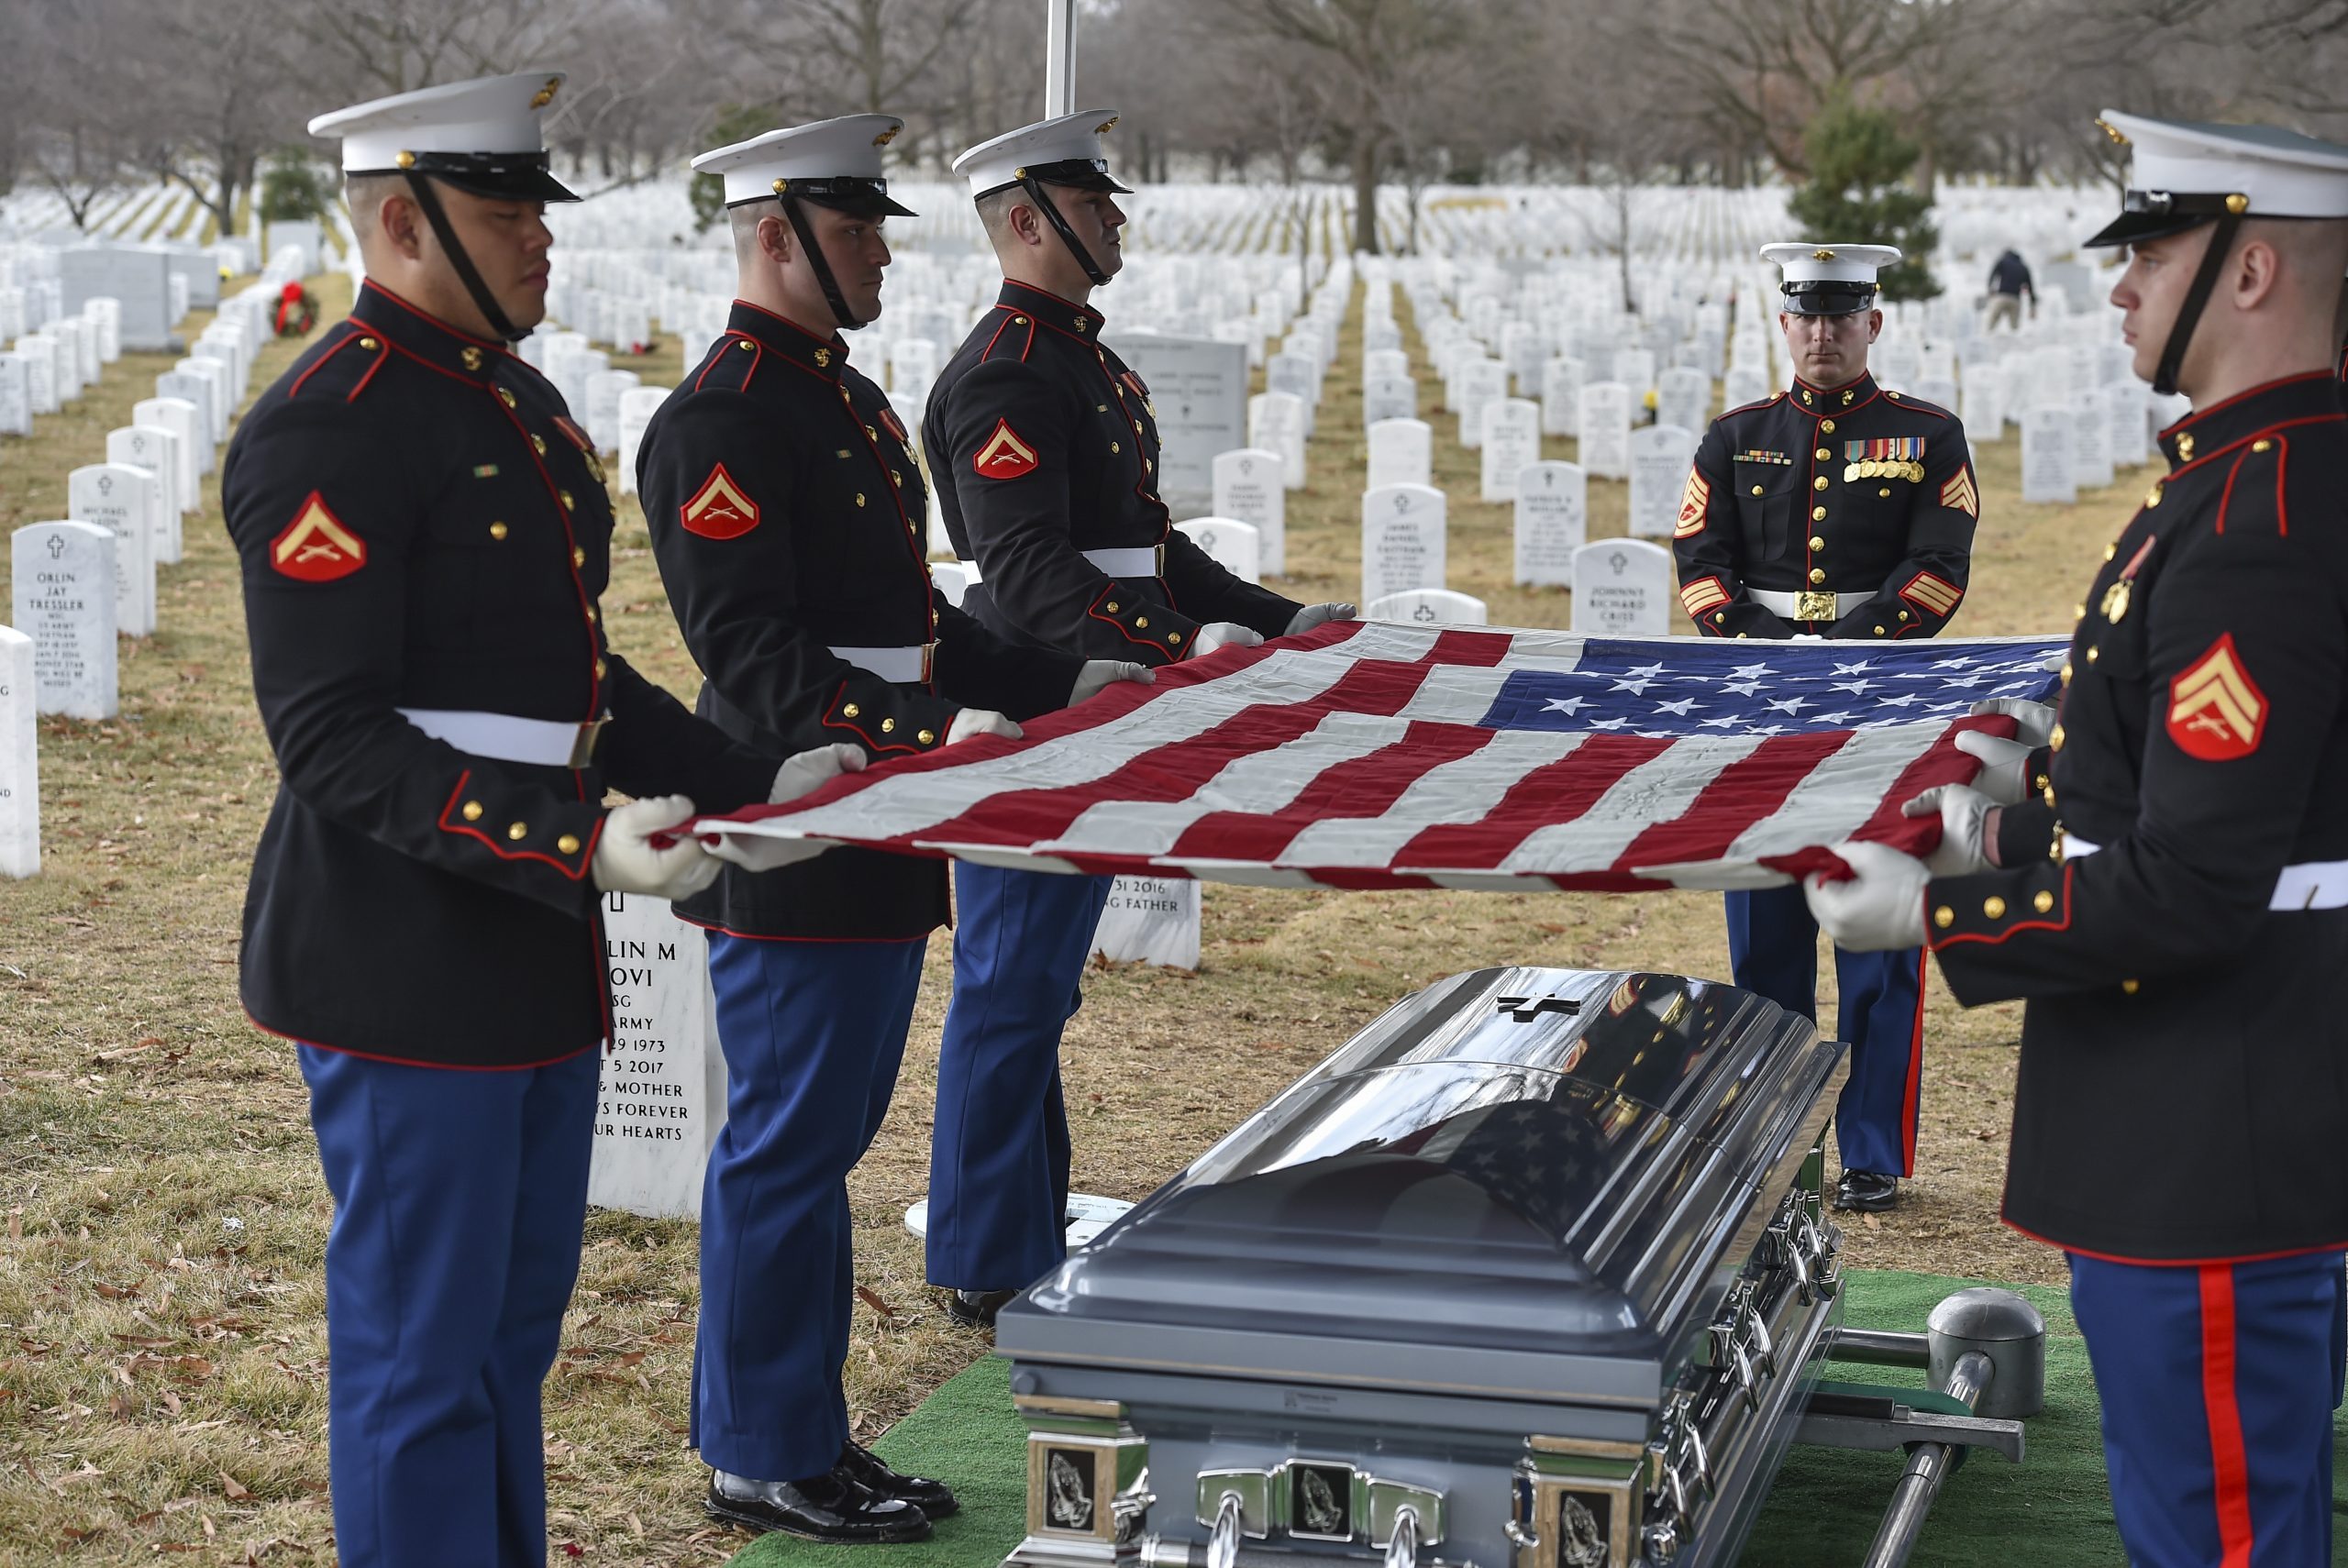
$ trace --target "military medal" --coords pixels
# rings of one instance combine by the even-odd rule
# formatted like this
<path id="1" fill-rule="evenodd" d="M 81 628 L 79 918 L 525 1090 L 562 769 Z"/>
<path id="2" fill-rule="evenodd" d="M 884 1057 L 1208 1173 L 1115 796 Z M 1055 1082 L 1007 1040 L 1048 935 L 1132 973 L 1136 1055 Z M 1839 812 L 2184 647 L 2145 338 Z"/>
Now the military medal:
<path id="1" fill-rule="evenodd" d="M 2100 609 L 2108 624 L 2116 624 L 2126 616 L 2132 596 L 2132 579 L 2155 544 L 2155 536 L 2148 536 L 2140 545 L 2116 579 L 2106 590 L 2100 601 Z"/>
<path id="2" fill-rule="evenodd" d="M 1926 437 L 1916 436 L 1853 440 L 1844 442 L 1845 480 L 1894 477 L 1919 483 L 1924 476 L 1922 460 L 1926 449 Z"/>

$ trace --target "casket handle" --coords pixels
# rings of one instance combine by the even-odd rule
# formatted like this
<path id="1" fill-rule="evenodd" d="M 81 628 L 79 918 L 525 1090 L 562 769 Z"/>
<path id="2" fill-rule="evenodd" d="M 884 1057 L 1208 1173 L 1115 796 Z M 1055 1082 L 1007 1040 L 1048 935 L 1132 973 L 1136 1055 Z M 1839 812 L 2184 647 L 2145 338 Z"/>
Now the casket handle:
<path id="1" fill-rule="evenodd" d="M 1385 1549 L 1384 1568 L 1418 1568 L 1419 1520 L 1416 1509 L 1406 1505 L 1398 1508 L 1393 1528 Z"/>
<path id="2" fill-rule="evenodd" d="M 1226 1491 L 1222 1496 L 1207 1549 L 1205 1568 L 1235 1568 L 1241 1526 L 1242 1507 L 1241 1498 L 1235 1491 Z"/>

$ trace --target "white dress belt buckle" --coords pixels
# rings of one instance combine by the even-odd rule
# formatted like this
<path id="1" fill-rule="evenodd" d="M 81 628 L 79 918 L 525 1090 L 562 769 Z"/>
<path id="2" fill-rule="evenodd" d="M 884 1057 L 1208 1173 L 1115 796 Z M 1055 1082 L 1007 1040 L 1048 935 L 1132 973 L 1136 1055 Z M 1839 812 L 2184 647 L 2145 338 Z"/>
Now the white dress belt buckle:
<path id="1" fill-rule="evenodd" d="M 583 723 L 537 720 L 487 712 L 400 708 L 397 712 L 418 729 L 468 755 L 526 765 L 581 769 L 590 766 L 609 714 Z"/>
<path id="2" fill-rule="evenodd" d="M 834 646 L 829 649 L 835 656 L 880 679 L 894 684 L 928 684 L 932 678 L 936 643 L 903 646 Z"/>

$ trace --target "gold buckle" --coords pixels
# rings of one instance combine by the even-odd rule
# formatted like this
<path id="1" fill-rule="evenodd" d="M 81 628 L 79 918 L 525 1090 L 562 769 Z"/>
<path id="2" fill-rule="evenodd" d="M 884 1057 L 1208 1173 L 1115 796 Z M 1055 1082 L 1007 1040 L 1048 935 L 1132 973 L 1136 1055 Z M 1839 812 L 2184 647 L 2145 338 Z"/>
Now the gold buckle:
<path id="1" fill-rule="evenodd" d="M 1796 593 L 1794 620 L 1808 623 L 1832 622 L 1837 619 L 1835 592 L 1821 591 L 1802 591 Z"/>
<path id="2" fill-rule="evenodd" d="M 1154 547 L 1154 558 L 1152 576 L 1164 579 L 1167 556 L 1167 546 L 1162 542 Z"/>
<path id="3" fill-rule="evenodd" d="M 602 731 L 611 718 L 607 712 L 595 719 L 581 723 L 578 727 L 570 756 L 566 766 L 574 770 L 583 769 L 590 766 L 599 743 Z"/>
<path id="4" fill-rule="evenodd" d="M 934 685 L 934 664 L 937 645 L 935 640 L 921 645 L 922 660 L 920 677 L 920 682 L 925 686 Z"/>

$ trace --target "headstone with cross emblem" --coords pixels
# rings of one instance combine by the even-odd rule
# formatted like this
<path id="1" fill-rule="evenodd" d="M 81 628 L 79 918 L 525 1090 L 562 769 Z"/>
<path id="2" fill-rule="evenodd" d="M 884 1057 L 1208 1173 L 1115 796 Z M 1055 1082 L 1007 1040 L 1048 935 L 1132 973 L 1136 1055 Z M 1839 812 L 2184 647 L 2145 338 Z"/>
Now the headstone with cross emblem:
<path id="1" fill-rule="evenodd" d="M 1365 382 L 1363 399 L 1363 416 L 1366 425 L 1395 419 L 1414 419 L 1417 415 L 1417 382 L 1406 375 L 1372 377 Z"/>
<path id="2" fill-rule="evenodd" d="M 1390 593 L 1369 603 L 1365 613 L 1365 619 L 1426 625 L 1442 624 L 1479 625 L 1488 624 L 1488 609 L 1483 600 L 1450 590 L 1421 589 Z"/>
<path id="3" fill-rule="evenodd" d="M 1446 567 L 1446 499 L 1441 491 L 1421 484 L 1390 484 L 1368 491 L 1363 495 L 1362 580 L 1361 602 L 1368 604 L 1401 591 L 1444 587 Z"/>
<path id="4" fill-rule="evenodd" d="M 197 449 L 204 443 L 197 430 L 200 414 L 194 404 L 183 399 L 159 397 L 138 401 L 132 406 L 132 425 L 162 428 L 176 437 L 172 449 L 178 470 L 177 498 L 183 514 L 198 510 L 202 502 L 200 478 L 205 471 Z"/>
<path id="5" fill-rule="evenodd" d="M 1470 449 L 1480 449 L 1482 439 L 1482 415 L 1486 406 L 1507 396 L 1508 370 L 1500 361 L 1478 358 L 1464 365 L 1458 374 L 1457 413 L 1458 424 L 1456 437 L 1460 445 Z"/>
<path id="6" fill-rule="evenodd" d="M 35 875 L 39 867 L 39 810 L 33 639 L 9 626 L 0 626 L 0 877 L 22 878 Z"/>
<path id="7" fill-rule="evenodd" d="M 637 894 L 604 893 L 603 933 L 611 998 L 612 1038 L 603 1058 L 587 1194 L 591 1204 L 652 1218 L 698 1219 L 704 1167 L 712 1145 L 725 1119 L 726 1082 L 701 928 L 677 919 L 666 900 Z"/>
<path id="8" fill-rule="evenodd" d="M 1663 547 L 1640 539 L 1611 539 L 1589 543 L 1574 553 L 1572 563 L 1572 609 L 1570 629 L 1578 634 L 1611 636 L 1668 635 L 1672 607 L 1670 552 Z"/>
<path id="9" fill-rule="evenodd" d="M 161 502 L 160 486 L 150 471 L 125 465 L 97 464 L 76 469 L 68 475 L 68 514 L 72 520 L 97 525 L 112 533 L 116 551 L 116 634 L 135 637 L 150 635 L 156 627 L 154 536 Z"/>
<path id="10" fill-rule="evenodd" d="M 1483 438 L 1480 454 L 1480 499 L 1487 503 L 1513 501 L 1518 470 L 1539 458 L 1541 450 L 1540 405 L 1526 399 L 1500 399 L 1486 404 L 1483 414 Z"/>
<path id="11" fill-rule="evenodd" d="M 1285 573 L 1285 488 L 1280 454 L 1265 449 L 1242 447 L 1218 454 L 1211 462 L 1213 514 L 1251 524 L 1258 531 L 1260 572 L 1277 577 Z"/>
<path id="12" fill-rule="evenodd" d="M 1570 586 L 1573 554 L 1587 541 L 1587 478 L 1579 465 L 1556 460 L 1529 463 L 1518 472 L 1514 513 L 1514 581 L 1520 585 Z"/>
<path id="13" fill-rule="evenodd" d="M 1672 535 L 1697 445 L 1696 436 L 1683 426 L 1666 425 L 1635 429 L 1629 437 L 1630 458 L 1629 530 L 1634 536 L 1669 538 Z"/>
<path id="14" fill-rule="evenodd" d="M 147 470 L 156 479 L 158 507 L 153 518 L 151 554 L 158 564 L 174 563 L 181 559 L 183 543 L 183 513 L 179 499 L 179 467 L 176 452 L 176 438 L 171 432 L 158 426 L 130 425 L 109 432 L 106 455 L 108 463 L 127 465 Z"/>
<path id="15" fill-rule="evenodd" d="M 157 399 L 184 402 L 194 410 L 194 447 L 198 471 L 205 475 L 213 472 L 216 465 L 216 437 L 213 435 L 210 407 L 214 391 L 209 381 L 197 374 L 177 371 L 158 375 L 155 379 Z"/>
<path id="16" fill-rule="evenodd" d="M 1176 516 L 1213 508 L 1213 461 L 1218 453 L 1244 446 L 1269 446 L 1252 437 L 1249 431 L 1247 346 L 1202 337 L 1123 332 L 1110 335 L 1109 345 L 1127 365 L 1126 398 L 1132 415 L 1153 420 L 1160 445 L 1154 489 Z M 897 404 L 910 424 L 918 424 L 921 404 L 908 401 Z M 1301 451 L 1294 482 L 1290 488 L 1302 487 Z"/>
<path id="17" fill-rule="evenodd" d="M 37 712 L 85 719 L 110 719 L 118 707 L 116 625 L 115 542 L 108 529 L 82 522 L 56 521 L 26 525 L 12 534 L 13 625 L 33 642 L 33 693 Z"/>
<path id="18" fill-rule="evenodd" d="M 1177 529 L 1190 537 L 1206 555 L 1235 576 L 1249 583 L 1260 582 L 1260 535 L 1252 525 L 1229 517 L 1208 517 L 1179 524 Z"/>

